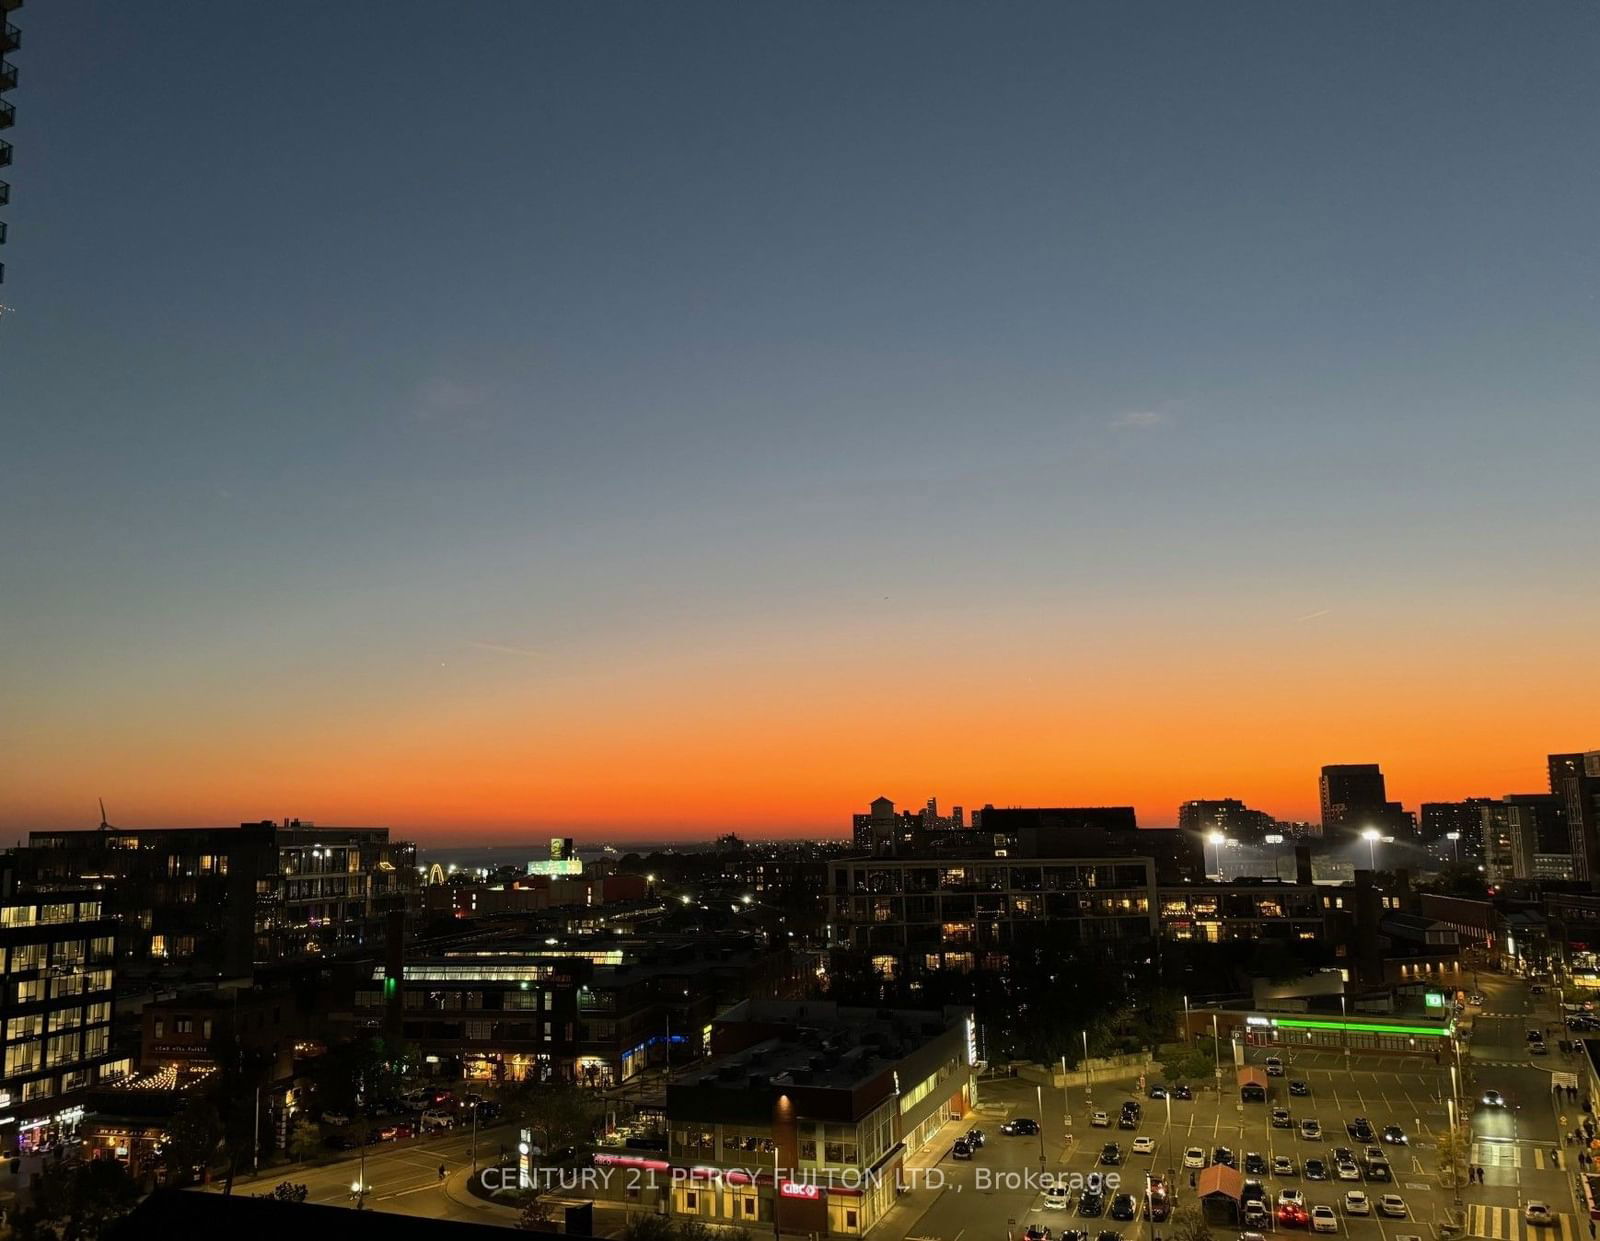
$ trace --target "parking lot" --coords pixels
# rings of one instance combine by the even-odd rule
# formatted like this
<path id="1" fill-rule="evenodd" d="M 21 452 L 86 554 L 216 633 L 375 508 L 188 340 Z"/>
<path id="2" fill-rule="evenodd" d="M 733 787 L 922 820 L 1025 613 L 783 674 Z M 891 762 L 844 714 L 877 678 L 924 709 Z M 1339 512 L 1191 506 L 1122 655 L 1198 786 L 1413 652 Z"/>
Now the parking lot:
<path id="1" fill-rule="evenodd" d="M 1177 1209 L 1194 1203 L 1184 1149 L 1230 1147 L 1242 1170 L 1247 1152 L 1293 1161 L 1293 1175 L 1257 1175 L 1274 1202 L 1282 1189 L 1302 1190 L 1307 1204 L 1334 1207 L 1338 1235 L 1368 1241 L 1418 1236 L 1435 1241 L 1457 1194 L 1441 1186 L 1435 1159 L 1438 1135 L 1447 1128 L 1452 1057 L 1411 1056 L 1332 1050 L 1251 1049 L 1251 1064 L 1275 1053 L 1286 1061 L 1286 1077 L 1272 1079 L 1268 1104 L 1241 1104 L 1227 1069 L 1222 1093 L 1197 1089 L 1193 1101 L 1142 1099 L 1142 1122 L 1132 1131 L 1115 1128 L 1118 1107 L 1136 1083 L 1102 1083 L 1085 1090 L 1041 1090 L 1011 1078 L 984 1084 L 977 1122 L 988 1139 L 970 1162 L 949 1159 L 948 1144 L 917 1162 L 942 1174 L 943 1185 L 923 1195 L 929 1205 L 903 1232 L 917 1241 L 951 1241 L 1018 1236 L 1029 1226 L 1121 1233 L 1127 1241 L 1153 1241 L 1160 1225 L 1080 1217 L 1075 1206 L 1064 1211 L 1046 1206 L 1039 1174 L 1064 1175 L 1076 1186 L 1092 1172 L 1120 1173 L 1122 1188 L 1141 1195 L 1147 1172 L 1168 1177 Z M 1555 1145 L 1562 1123 L 1576 1123 L 1576 1105 L 1558 1103 L 1550 1091 L 1550 1070 L 1566 1067 L 1560 1056 L 1530 1057 L 1524 1039 L 1530 1025 L 1557 1021 L 1553 1001 L 1532 1004 L 1521 983 L 1483 976 L 1484 1001 L 1463 1057 L 1463 1096 L 1470 1101 L 1473 1163 L 1484 1168 L 1484 1182 L 1459 1191 L 1468 1234 L 1491 1241 L 1582 1241 L 1593 1236 L 1588 1220 L 1575 1213 L 1569 1167 L 1574 1149 Z M 1308 1158 L 1332 1164 L 1335 1147 L 1363 1148 L 1345 1129 L 1359 1115 L 1379 1130 L 1398 1124 L 1409 1138 L 1406 1146 L 1388 1146 L 1393 1183 L 1306 1179 Z M 1001 1136 L 1000 1122 L 1020 1116 L 1043 1120 L 1043 1165 L 1040 1136 Z M 1396 1192 L 1406 1201 L 1406 1218 L 1384 1218 L 1375 1210 L 1378 1196 Z M 1351 1215 L 1343 1205 L 1348 1190 L 1364 1191 L 1375 1204 L 1370 1216 Z M 1101 1146 L 1117 1141 L 1125 1157 L 1118 1168 L 1097 1167 Z M 1530 1223 L 1524 1216 L 1530 1201 L 1549 1204 L 1550 1223 Z M 1506 1108 L 1486 1108 L 1474 1102 L 1491 1087 L 1504 1093 Z M 1288 1108 L 1295 1127 L 1274 1129 L 1268 1120 L 1273 1107 Z M 1321 1140 L 1304 1138 L 1298 1122 L 1311 1117 L 1321 1122 Z M 1113 1128 L 1091 1128 L 1087 1118 L 1093 1109 L 1109 1112 Z M 1289 1097 L 1291 1078 L 1310 1086 L 1309 1097 Z M 1152 1138 L 1149 1154 L 1132 1155 L 1133 1139 Z"/>

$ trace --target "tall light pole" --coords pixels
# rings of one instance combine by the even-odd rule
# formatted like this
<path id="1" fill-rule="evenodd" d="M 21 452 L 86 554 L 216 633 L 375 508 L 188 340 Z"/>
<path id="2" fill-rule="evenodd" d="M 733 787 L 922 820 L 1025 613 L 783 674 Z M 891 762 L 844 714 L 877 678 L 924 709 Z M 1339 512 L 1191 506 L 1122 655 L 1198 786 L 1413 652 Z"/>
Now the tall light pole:
<path id="1" fill-rule="evenodd" d="M 1044 1115 L 1042 1101 L 1042 1084 L 1036 1084 L 1036 1095 L 1039 1118 L 1038 1130 L 1039 1142 L 1039 1156 L 1042 1174 L 1046 1165 L 1046 1156 Z"/>
<path id="2" fill-rule="evenodd" d="M 1341 1007 L 1341 1032 L 1346 1072 L 1349 1072 L 1350 1040 L 1350 1032 L 1348 1026 L 1347 997 L 1342 990 L 1340 995 Z"/>
<path id="3" fill-rule="evenodd" d="M 1086 1117 L 1092 1117 L 1092 1098 L 1091 1075 L 1089 1063 L 1089 1054 L 1086 1028 L 1082 1032 L 1083 1059 L 1082 1061 L 1085 1079 L 1085 1089 Z"/>
<path id="4" fill-rule="evenodd" d="M 1446 832 L 1446 839 L 1451 843 L 1452 849 L 1452 863 L 1459 863 L 1459 848 L 1460 832 L 1456 831 Z"/>
<path id="5" fill-rule="evenodd" d="M 1214 1011 L 1213 1019 L 1214 1054 L 1215 1066 L 1215 1082 L 1220 1104 L 1222 1074 L 1220 1058 L 1220 1044 L 1218 1028 L 1218 1016 Z"/>
<path id="6" fill-rule="evenodd" d="M 1374 827 L 1366 827 L 1361 834 L 1361 838 L 1369 844 L 1369 861 L 1370 869 L 1376 871 L 1376 846 L 1382 834 Z"/>
<path id="7" fill-rule="evenodd" d="M 1208 840 L 1216 849 L 1216 876 L 1220 882 L 1223 878 L 1221 861 L 1223 845 L 1227 842 L 1225 834 L 1220 831 L 1213 831 L 1208 835 Z"/>

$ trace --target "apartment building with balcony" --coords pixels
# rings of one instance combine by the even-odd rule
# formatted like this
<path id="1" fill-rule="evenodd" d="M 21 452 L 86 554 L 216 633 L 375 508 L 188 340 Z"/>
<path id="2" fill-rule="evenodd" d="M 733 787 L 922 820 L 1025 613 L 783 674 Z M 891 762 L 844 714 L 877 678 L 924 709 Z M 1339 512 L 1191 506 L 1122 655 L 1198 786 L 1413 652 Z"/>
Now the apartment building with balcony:
<path id="1" fill-rule="evenodd" d="M 101 891 L 105 911 L 118 922 L 119 971 L 126 977 L 200 981 L 249 975 L 255 965 L 337 955 L 380 942 L 386 912 L 404 906 L 417 887 L 414 844 L 390 841 L 387 828 L 322 828 L 294 820 L 243 824 L 233 828 L 43 831 L 30 832 L 28 847 L 13 854 L 19 885 L 34 890 L 86 885 Z"/>
<path id="2" fill-rule="evenodd" d="M 10 894 L 0 899 L 0 965 L 5 972 L 0 998 L 0 1027 L 3 1031 L 3 1072 L 0 1076 L 0 1139 L 11 1149 L 27 1152 L 47 1146 L 56 1137 L 73 1130 L 83 1114 L 81 1100 L 88 1088 L 126 1076 L 132 1065 L 114 1054 L 112 1043 L 117 923 L 104 912 L 101 892 L 64 890 L 45 894 Z"/>
<path id="3" fill-rule="evenodd" d="M 1003 970 L 1023 928 L 1048 921 L 1064 949 L 1115 955 L 1152 940 L 1158 932 L 1155 863 L 1151 857 L 1014 858 L 986 857 L 929 859 L 859 856 L 830 864 L 828 936 L 831 948 L 865 954 L 878 972 L 894 976 L 935 971 Z"/>

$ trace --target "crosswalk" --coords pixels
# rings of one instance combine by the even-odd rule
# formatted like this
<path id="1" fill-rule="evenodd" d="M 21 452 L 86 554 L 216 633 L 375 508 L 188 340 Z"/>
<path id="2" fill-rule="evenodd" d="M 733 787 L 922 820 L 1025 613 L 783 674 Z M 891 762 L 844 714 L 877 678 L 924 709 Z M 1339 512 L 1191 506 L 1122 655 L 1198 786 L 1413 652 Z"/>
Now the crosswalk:
<path id="1" fill-rule="evenodd" d="M 1472 1163 L 1487 1168 L 1491 1167 L 1520 1169 L 1525 1166 L 1526 1153 L 1523 1145 L 1513 1142 L 1473 1142 L 1471 1155 Z M 1559 1171 L 1565 1170 L 1565 1158 L 1561 1152 L 1541 1146 L 1533 1146 L 1526 1149 L 1531 1152 L 1532 1166 L 1538 1170 L 1549 1169 Z"/>
<path id="2" fill-rule="evenodd" d="M 1552 1224 L 1538 1225 L 1527 1223 L 1521 1209 L 1510 1207 L 1473 1205 L 1468 1210 L 1468 1235 L 1496 1241 L 1579 1241 L 1576 1221 L 1570 1213 L 1557 1213 Z"/>

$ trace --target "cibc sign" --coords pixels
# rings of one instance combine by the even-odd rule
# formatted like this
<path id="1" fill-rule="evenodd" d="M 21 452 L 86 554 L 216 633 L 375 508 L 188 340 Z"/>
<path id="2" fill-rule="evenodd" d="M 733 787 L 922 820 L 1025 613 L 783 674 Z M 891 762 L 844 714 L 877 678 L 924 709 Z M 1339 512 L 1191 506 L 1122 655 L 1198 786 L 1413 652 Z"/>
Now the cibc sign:
<path id="1" fill-rule="evenodd" d="M 782 1198 L 812 1201 L 820 1200 L 821 1194 L 821 1188 L 817 1183 L 797 1182 L 785 1180 L 779 1183 L 779 1192 Z"/>

